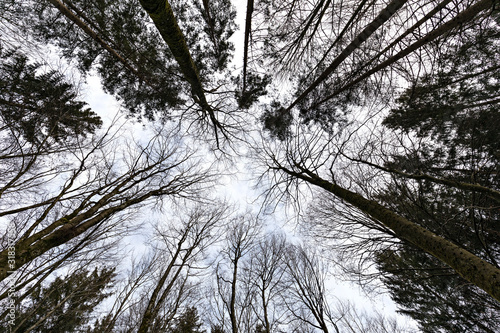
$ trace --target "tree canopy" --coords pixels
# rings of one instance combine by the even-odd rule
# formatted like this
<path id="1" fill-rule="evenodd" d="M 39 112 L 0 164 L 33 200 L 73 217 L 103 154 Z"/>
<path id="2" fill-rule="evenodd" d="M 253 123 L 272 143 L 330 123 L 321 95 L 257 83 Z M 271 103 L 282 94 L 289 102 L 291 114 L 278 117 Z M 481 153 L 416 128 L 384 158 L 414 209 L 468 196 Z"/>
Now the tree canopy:
<path id="1" fill-rule="evenodd" d="M 422 332 L 494 332 L 500 325 L 500 133 L 500 73 L 499 69 L 500 11 L 495 0 L 342 0 L 249 0 L 244 3 L 228 0 L 45 0 L 1 1 L 0 7 L 0 301 L 5 307 L 5 330 L 45 332 L 70 331 L 105 332 L 406 332 L 412 329 L 378 311 L 367 313 L 329 291 L 338 275 L 391 296 L 400 313 L 413 319 Z M 117 110 L 104 109 L 94 100 L 101 91 L 116 102 Z M 243 178 L 253 180 L 253 190 L 243 189 Z M 232 193 L 231 180 L 239 180 Z"/>

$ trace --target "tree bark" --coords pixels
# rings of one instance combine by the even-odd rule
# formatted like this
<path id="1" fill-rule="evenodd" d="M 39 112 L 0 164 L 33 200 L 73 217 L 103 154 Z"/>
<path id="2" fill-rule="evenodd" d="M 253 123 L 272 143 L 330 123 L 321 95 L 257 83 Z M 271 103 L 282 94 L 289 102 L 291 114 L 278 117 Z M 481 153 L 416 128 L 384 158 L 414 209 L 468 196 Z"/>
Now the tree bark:
<path id="1" fill-rule="evenodd" d="M 323 73 L 285 110 L 289 111 L 309 94 L 313 90 L 337 69 L 338 66 L 378 29 L 382 25 L 390 19 L 394 13 L 402 7 L 408 0 L 393 0 L 390 4 L 389 3 L 372 22 L 367 26 L 363 30 L 335 59 Z"/>
<path id="2" fill-rule="evenodd" d="M 238 262 L 240 257 L 237 255 L 234 260 L 233 273 L 231 284 L 231 296 L 229 308 L 229 312 L 232 330 L 232 333 L 238 333 L 238 325 L 236 315 L 236 286 L 237 282 L 238 266 Z"/>
<path id="3" fill-rule="evenodd" d="M 192 92 L 198 103 L 204 109 L 210 109 L 203 90 L 198 70 L 192 58 L 183 34 L 178 24 L 168 0 L 140 0 L 141 5 L 151 18 L 160 34 L 169 47 L 177 62 L 185 78 L 191 86 Z"/>
<path id="4" fill-rule="evenodd" d="M 163 39 L 167 44 L 178 64 L 184 77 L 190 85 L 193 99 L 201 107 L 202 111 L 208 114 L 213 125 L 216 137 L 217 145 L 219 145 L 218 134 L 218 128 L 225 135 L 223 127 L 215 116 L 214 110 L 207 101 L 201 81 L 198 70 L 192 58 L 183 34 L 178 24 L 170 4 L 167 0 L 140 0 L 141 5 L 151 18 L 156 27 Z"/>
<path id="5" fill-rule="evenodd" d="M 313 107 L 316 107 L 324 103 L 344 91 L 350 88 L 371 76 L 381 70 L 389 66 L 418 49 L 424 45 L 429 43 L 452 29 L 457 27 L 461 24 L 473 19 L 478 14 L 482 11 L 491 7 L 492 7 L 495 0 L 482 0 L 462 12 L 449 21 L 429 33 L 405 49 L 399 52 L 392 57 L 386 60 L 349 83 L 338 89 L 314 105 Z"/>
<path id="6" fill-rule="evenodd" d="M 246 81 L 247 71 L 248 59 L 249 47 L 251 31 L 251 25 L 252 15 L 254 8 L 254 0 L 248 0 L 247 3 L 246 17 L 245 28 L 244 47 L 243 68 L 243 77 L 242 92 L 244 93 L 246 90 Z"/>
<path id="7" fill-rule="evenodd" d="M 485 291 L 495 299 L 500 301 L 500 269 L 451 242 L 411 221 L 404 218 L 373 200 L 369 200 L 356 193 L 341 187 L 322 178 L 310 171 L 297 166 L 302 171 L 296 172 L 280 166 L 279 169 L 293 177 L 303 180 L 311 184 L 319 187 L 331 193 L 337 197 L 352 205 L 393 231 L 398 238 L 406 240 L 450 266 L 462 277 Z"/>
<path id="8" fill-rule="evenodd" d="M 81 235 L 93 227 L 105 221 L 117 213 L 152 198 L 177 193 L 183 188 L 190 185 L 183 184 L 176 188 L 176 185 L 169 184 L 142 194 L 136 197 L 130 197 L 119 204 L 106 208 L 120 192 L 123 188 L 133 178 L 126 178 L 111 192 L 106 195 L 86 211 L 82 212 L 83 206 L 75 209 L 72 213 L 57 220 L 38 232 L 28 237 L 27 235 L 19 240 L 15 245 L 15 253 L 16 269 L 33 260 L 49 250 L 65 243 L 72 239 Z M 8 263 L 8 247 L 0 253 L 0 281 L 4 280 L 9 274 Z"/>

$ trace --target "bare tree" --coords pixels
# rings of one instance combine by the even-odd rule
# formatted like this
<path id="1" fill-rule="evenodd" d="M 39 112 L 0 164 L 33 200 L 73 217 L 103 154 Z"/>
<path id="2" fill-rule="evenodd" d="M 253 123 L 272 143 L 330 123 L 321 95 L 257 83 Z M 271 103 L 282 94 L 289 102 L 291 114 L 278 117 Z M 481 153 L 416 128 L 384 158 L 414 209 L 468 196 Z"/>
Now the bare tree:
<path id="1" fill-rule="evenodd" d="M 285 277 L 283 282 L 285 287 L 281 296 L 287 307 L 286 314 L 290 317 L 289 327 L 295 332 L 301 332 L 306 330 L 328 332 L 374 332 L 380 333 L 385 332 L 410 332 L 393 318 L 388 318 L 375 310 L 373 314 L 361 311 L 348 301 L 341 300 L 330 293 L 326 286 L 329 282 L 328 276 L 331 270 L 328 266 L 326 260 L 313 251 L 302 246 L 289 245 L 285 256 L 286 270 Z"/>
<path id="2" fill-rule="evenodd" d="M 257 218 L 248 213 L 243 215 L 236 217 L 228 224 L 228 229 L 223 247 L 220 254 L 221 258 L 216 264 L 215 271 L 214 302 L 213 306 L 218 307 L 218 311 L 216 320 L 225 327 L 233 333 L 250 331 L 256 323 L 252 306 L 255 298 L 250 276 L 244 273 L 244 262 L 248 260 L 259 234 L 260 222 Z"/>
<path id="3" fill-rule="evenodd" d="M 3 208 L 1 215 L 9 220 L 9 233 L 4 235 L 0 275 L 2 280 L 9 275 L 6 271 L 15 271 L 51 250 L 56 248 L 71 240 L 82 237 L 96 228 L 103 230 L 112 230 L 112 225 L 128 224 L 131 220 L 124 218 L 138 208 L 148 203 L 161 202 L 162 197 L 195 197 L 201 185 L 209 181 L 210 175 L 197 164 L 194 151 L 179 147 L 179 137 L 172 131 L 161 130 L 152 135 L 151 139 L 144 144 L 122 141 L 116 138 L 116 134 L 110 131 L 102 136 L 88 141 L 79 140 L 71 146 L 48 155 L 36 152 L 25 154 L 23 150 L 9 151 L 7 156 L 16 156 L 9 159 L 13 163 L 18 163 L 23 166 L 22 171 L 6 176 L 2 201 Z M 8 267 L 7 262 L 7 251 L 15 243 L 15 267 Z M 56 193 L 52 190 L 56 187 L 60 187 Z M 38 191 L 38 195 L 34 196 L 32 191 Z"/>
<path id="4" fill-rule="evenodd" d="M 486 0 L 484 1 L 480 1 L 469 8 L 465 9 L 450 20 L 438 27 L 432 30 L 427 34 L 409 46 L 400 51 L 386 60 L 375 66 L 358 77 L 343 85 L 332 93 L 324 97 L 312 106 L 315 107 L 329 100 L 359 83 L 380 71 L 412 53 L 446 33 L 458 27 L 466 22 L 473 20 L 477 15 L 483 11 L 490 9 L 493 4 L 492 1 Z M 308 93 L 311 89 L 308 88 L 291 106 L 289 109 Z M 379 58 L 381 54 L 379 54 L 374 58 Z M 370 63 L 374 61 L 374 59 L 370 59 Z"/>
<path id="5" fill-rule="evenodd" d="M 398 238 L 411 243 L 450 266 L 461 276 L 466 280 L 476 285 L 498 300 L 500 296 L 500 276 L 498 268 L 490 263 L 449 240 L 430 231 L 393 211 L 376 201 L 366 197 L 361 188 L 347 188 L 354 185 L 351 178 L 346 177 L 342 179 L 341 174 L 348 175 L 348 171 L 342 171 L 343 167 L 339 158 L 339 151 L 344 151 L 356 132 L 346 133 L 344 142 L 341 136 L 335 137 L 324 135 L 324 137 L 311 135 L 305 130 L 299 135 L 284 142 L 277 150 L 270 149 L 266 151 L 268 158 L 266 163 L 271 176 L 276 177 L 274 181 L 274 188 L 284 190 L 287 195 L 293 196 L 296 189 L 290 184 L 304 183 L 323 190 L 351 206 L 380 225 L 380 229 L 388 228 L 390 234 Z"/>
<path id="6" fill-rule="evenodd" d="M 374 314 L 367 313 L 356 308 L 353 304 L 348 301 L 337 300 L 334 310 L 338 319 L 337 324 L 341 331 L 342 332 L 350 332 L 354 333 L 358 332 L 375 333 L 388 333 L 392 332 L 407 333 L 413 332 L 413 330 L 401 324 L 394 318 L 390 318 L 375 310 Z"/>
<path id="7" fill-rule="evenodd" d="M 285 262 L 286 268 L 286 291 L 282 296 L 287 308 L 293 319 L 303 322 L 325 333 L 331 332 L 332 327 L 335 332 L 340 332 L 329 304 L 329 297 L 325 285 L 328 268 L 315 254 L 298 245 L 289 245 L 287 249 Z"/>
<path id="8" fill-rule="evenodd" d="M 104 315 L 97 319 L 94 326 L 94 331 L 109 333 L 118 331 L 123 332 L 131 332 L 137 330 L 141 313 L 136 311 L 143 302 L 142 296 L 141 292 L 151 284 L 154 277 L 151 273 L 154 269 L 156 256 L 152 255 L 150 256 L 144 255 L 138 263 L 132 258 L 130 266 L 125 273 L 125 278 L 119 279 L 116 284 L 114 294 L 112 295 L 114 299 L 112 305 L 105 309 Z"/>
<path id="9" fill-rule="evenodd" d="M 252 286 L 255 290 L 255 299 L 252 306 L 258 320 L 261 324 L 264 332 L 272 332 L 276 331 L 280 324 L 284 322 L 286 316 L 280 303 L 280 295 L 287 292 L 283 286 L 282 279 L 285 272 L 284 268 L 284 264 L 286 248 L 286 237 L 282 234 L 272 233 L 274 234 L 267 235 L 257 243 L 251 254 L 251 257 L 247 264 L 243 273 L 250 275 Z"/>
<path id="10" fill-rule="evenodd" d="M 156 261 L 159 272 L 159 276 L 150 294 L 137 332 L 160 332 L 168 328 L 179 309 L 185 302 L 190 293 L 190 279 L 201 269 L 199 265 L 207 248 L 217 240 L 228 213 L 228 206 L 222 202 L 212 207 L 208 206 L 197 206 L 189 212 L 187 216 L 179 220 L 174 220 L 167 224 L 157 226 L 161 244 L 157 250 L 160 254 Z"/>
<path id="11" fill-rule="evenodd" d="M 314 89 L 331 74 L 332 74 L 339 65 L 355 50 L 363 43 L 379 28 L 387 21 L 389 20 L 391 16 L 405 4 L 406 0 L 393 0 L 379 13 L 375 19 L 371 22 L 354 38 L 350 44 L 345 47 L 342 51 L 332 62 L 306 90 L 289 106 L 287 110 L 290 110 L 310 93 Z"/>

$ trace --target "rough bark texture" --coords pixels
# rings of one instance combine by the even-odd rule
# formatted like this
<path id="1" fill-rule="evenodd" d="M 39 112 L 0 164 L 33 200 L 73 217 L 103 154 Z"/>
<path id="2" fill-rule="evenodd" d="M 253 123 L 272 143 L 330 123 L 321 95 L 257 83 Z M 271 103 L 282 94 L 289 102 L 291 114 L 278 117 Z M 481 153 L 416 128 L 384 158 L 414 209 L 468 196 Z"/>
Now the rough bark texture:
<path id="1" fill-rule="evenodd" d="M 171 7 L 168 1 L 164 0 L 140 0 L 141 5 L 151 18 L 162 37 L 169 47 L 185 78 L 191 86 L 191 91 L 193 99 L 201 108 L 204 112 L 208 113 L 210 120 L 214 127 L 217 145 L 219 145 L 218 128 L 225 135 L 224 129 L 220 122 L 216 118 L 214 110 L 207 101 L 201 82 L 198 70 L 192 58 L 183 34 L 178 24 Z"/>
<path id="2" fill-rule="evenodd" d="M 185 78 L 191 86 L 193 96 L 203 109 L 210 109 L 203 90 L 199 74 L 196 66 L 192 58 L 183 34 L 178 24 L 171 7 L 168 1 L 164 0 L 140 0 L 141 5 L 152 19 L 160 34 L 169 47 L 177 62 Z"/>
<path id="3" fill-rule="evenodd" d="M 417 224 L 402 217 L 373 200 L 369 200 L 358 194 L 343 188 L 326 180 L 311 172 L 304 170 L 300 173 L 282 168 L 283 171 L 293 176 L 304 180 L 309 183 L 320 187 L 352 205 L 392 230 L 398 238 L 406 240 L 450 266 L 462 277 L 485 291 L 500 302 L 500 269 L 462 248 L 422 227 Z"/>
<path id="4" fill-rule="evenodd" d="M 249 47 L 251 31 L 251 27 L 252 15 L 254 8 L 254 1 L 252 0 L 248 0 L 247 3 L 246 19 L 245 28 L 244 47 L 243 70 L 243 86 L 242 91 L 245 92 L 246 88 L 246 81 L 247 71 L 248 59 Z"/>
<path id="5" fill-rule="evenodd" d="M 117 181 L 111 191 L 104 195 L 96 202 L 89 205 L 91 198 L 102 190 L 102 187 L 89 193 L 73 211 L 63 217 L 52 222 L 41 230 L 34 233 L 37 223 L 33 224 L 29 230 L 15 243 L 15 270 L 30 262 L 49 250 L 61 245 L 106 221 L 117 213 L 141 203 L 151 198 L 177 194 L 196 182 L 199 177 L 184 181 L 181 176 L 166 184 L 160 184 L 158 188 L 125 197 L 121 195 L 127 188 L 138 184 L 135 178 L 139 176 L 148 176 L 143 174 L 158 166 L 162 161 L 130 173 Z M 0 252 L 0 282 L 8 276 L 8 248 Z M 155 171 L 155 173 L 166 172 L 183 162 L 179 162 L 175 166 L 170 165 Z M 111 183 L 104 186 L 114 185 Z M 46 217 L 42 216 L 41 221 Z"/>
<path id="6" fill-rule="evenodd" d="M 116 213 L 143 201 L 152 196 L 159 196 L 164 194 L 162 190 L 151 192 L 142 197 L 131 200 L 119 205 L 106 209 L 99 213 L 96 212 L 107 203 L 104 199 L 102 203 L 98 202 L 95 206 L 84 213 L 74 216 L 68 215 L 54 222 L 49 226 L 29 237 L 21 240 L 15 245 L 16 252 L 16 269 L 29 262 L 51 249 L 61 245 L 82 234 L 91 228 L 106 220 Z M 0 252 L 0 282 L 9 275 L 7 266 L 8 254 L 8 249 Z"/>

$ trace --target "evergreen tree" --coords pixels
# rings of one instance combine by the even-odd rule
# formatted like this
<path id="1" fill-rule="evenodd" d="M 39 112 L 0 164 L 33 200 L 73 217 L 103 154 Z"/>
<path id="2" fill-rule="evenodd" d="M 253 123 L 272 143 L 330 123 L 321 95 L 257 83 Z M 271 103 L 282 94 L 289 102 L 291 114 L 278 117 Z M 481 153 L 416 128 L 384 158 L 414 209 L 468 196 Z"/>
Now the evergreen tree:
<path id="1" fill-rule="evenodd" d="M 259 324 L 257 326 L 256 324 L 255 332 L 253 333 L 269 333 L 264 327 L 263 325 Z"/>
<path id="2" fill-rule="evenodd" d="M 500 39 L 500 16 L 497 11 L 482 27 L 463 34 L 455 45 L 448 46 L 436 61 L 436 71 L 414 80 L 412 86 L 404 91 L 398 98 L 398 106 L 391 111 L 383 123 L 390 128 L 414 133 L 421 138 L 431 138 L 440 143 L 440 148 L 429 152 L 431 164 L 440 163 L 451 169 L 472 160 L 476 160 L 484 153 L 488 158 L 486 168 L 496 167 L 500 158 L 500 142 L 497 127 L 500 99 L 500 73 L 499 68 L 500 62 L 497 56 L 498 48 L 497 44 Z"/>
<path id="3" fill-rule="evenodd" d="M 57 141 L 66 140 L 76 136 L 83 136 L 89 133 L 94 133 L 95 129 L 101 126 L 102 122 L 99 116 L 86 107 L 86 102 L 78 101 L 76 88 L 65 80 L 64 75 L 54 70 L 49 71 L 41 74 L 42 65 L 38 63 L 31 64 L 26 56 L 14 50 L 4 50 L 0 49 L 0 112 L 2 125 L 9 128 L 18 135 L 33 144 L 39 144 L 49 137 Z"/>
<path id="4" fill-rule="evenodd" d="M 212 325 L 211 327 L 211 331 L 209 332 L 214 333 L 224 333 L 224 331 L 221 325 Z"/>
<path id="5" fill-rule="evenodd" d="M 187 308 L 181 315 L 174 320 L 174 324 L 173 328 L 168 332 L 172 333 L 203 333 L 206 331 L 201 328 L 203 324 L 199 322 L 200 320 L 196 307 L 192 306 Z"/>
<path id="6" fill-rule="evenodd" d="M 146 14 L 135 1 L 115 2 L 107 0 L 94 1 L 82 0 L 64 1 L 53 0 L 45 2 L 18 4 L 32 24 L 27 28 L 37 40 L 56 45 L 68 61 L 74 61 L 82 73 L 86 74 L 96 68 L 104 89 L 118 99 L 130 114 L 139 117 L 166 119 L 171 115 L 172 109 L 182 104 L 186 96 L 181 93 L 185 87 L 182 82 L 176 79 L 177 69 L 171 53 L 158 35 L 146 23 Z"/>
<path id="7" fill-rule="evenodd" d="M 115 276 L 114 269 L 104 268 L 100 270 L 96 268 L 92 271 L 80 270 L 64 277 L 58 277 L 47 286 L 38 285 L 28 298 L 27 303 L 22 305 L 16 316 L 15 332 L 37 332 L 41 333 L 74 332 L 84 328 L 89 322 L 90 316 L 97 305 L 110 295 L 108 289 L 112 284 Z M 3 329 L 7 329 L 7 325 L 3 325 Z"/>
<path id="8" fill-rule="evenodd" d="M 70 60 L 75 60 L 80 70 L 85 74 L 95 67 L 101 78 L 104 89 L 121 101 L 130 114 L 140 118 L 168 120 L 180 110 L 185 111 L 190 109 L 189 103 L 191 99 L 210 115 L 210 120 L 215 126 L 219 126 L 214 112 L 206 100 L 205 91 L 214 88 L 206 85 L 215 85 L 214 74 L 226 71 L 233 47 L 229 40 L 235 29 L 235 12 L 228 0 L 222 0 L 191 4 L 187 2 L 177 2 L 171 6 L 168 2 L 168 17 L 150 16 L 158 29 L 153 29 L 147 17 L 149 8 L 167 8 L 150 1 L 142 1 L 143 9 L 138 1 L 132 0 L 118 3 L 107 0 L 94 1 L 82 0 L 63 1 L 51 0 L 47 3 L 38 3 L 31 5 L 20 6 L 33 23 L 28 28 L 38 40 L 54 44 L 59 47 L 65 57 Z"/>
<path id="9" fill-rule="evenodd" d="M 387 250 L 378 254 L 377 258 L 379 270 L 386 273 L 383 279 L 391 294 L 393 299 L 399 306 L 399 312 L 408 315 L 417 321 L 422 331 L 426 333 L 439 332 L 462 332 L 493 333 L 497 331 L 500 320 L 500 305 L 480 289 L 470 284 L 447 267 L 431 256 L 406 243 L 393 250 Z"/>
<path id="10" fill-rule="evenodd" d="M 407 174 L 427 176 L 416 182 L 399 174 L 395 175 L 396 184 L 380 197 L 383 201 L 401 214 L 416 221 L 427 229 L 449 239 L 497 266 L 500 261 L 500 215 L 497 210 L 499 199 L 493 195 L 500 185 L 500 138 L 498 127 L 500 120 L 499 100 L 500 83 L 499 62 L 496 53 L 500 31 L 497 19 L 484 27 L 464 34 L 458 43 L 449 48 L 437 61 L 437 71 L 418 80 L 399 97 L 398 107 L 392 110 L 384 122 L 388 127 L 415 134 L 417 138 L 426 139 L 427 143 L 405 155 L 395 156 L 386 166 L 391 170 L 402 170 Z M 403 242 L 393 249 L 379 253 L 377 259 L 381 271 L 385 273 L 384 281 L 403 312 L 414 318 L 425 332 L 496 332 L 500 319 L 500 305 L 483 292 L 431 257 L 418 251 L 410 243 Z M 472 184 L 469 189 L 460 184 Z M 439 179 L 450 183 L 449 187 Z"/>

